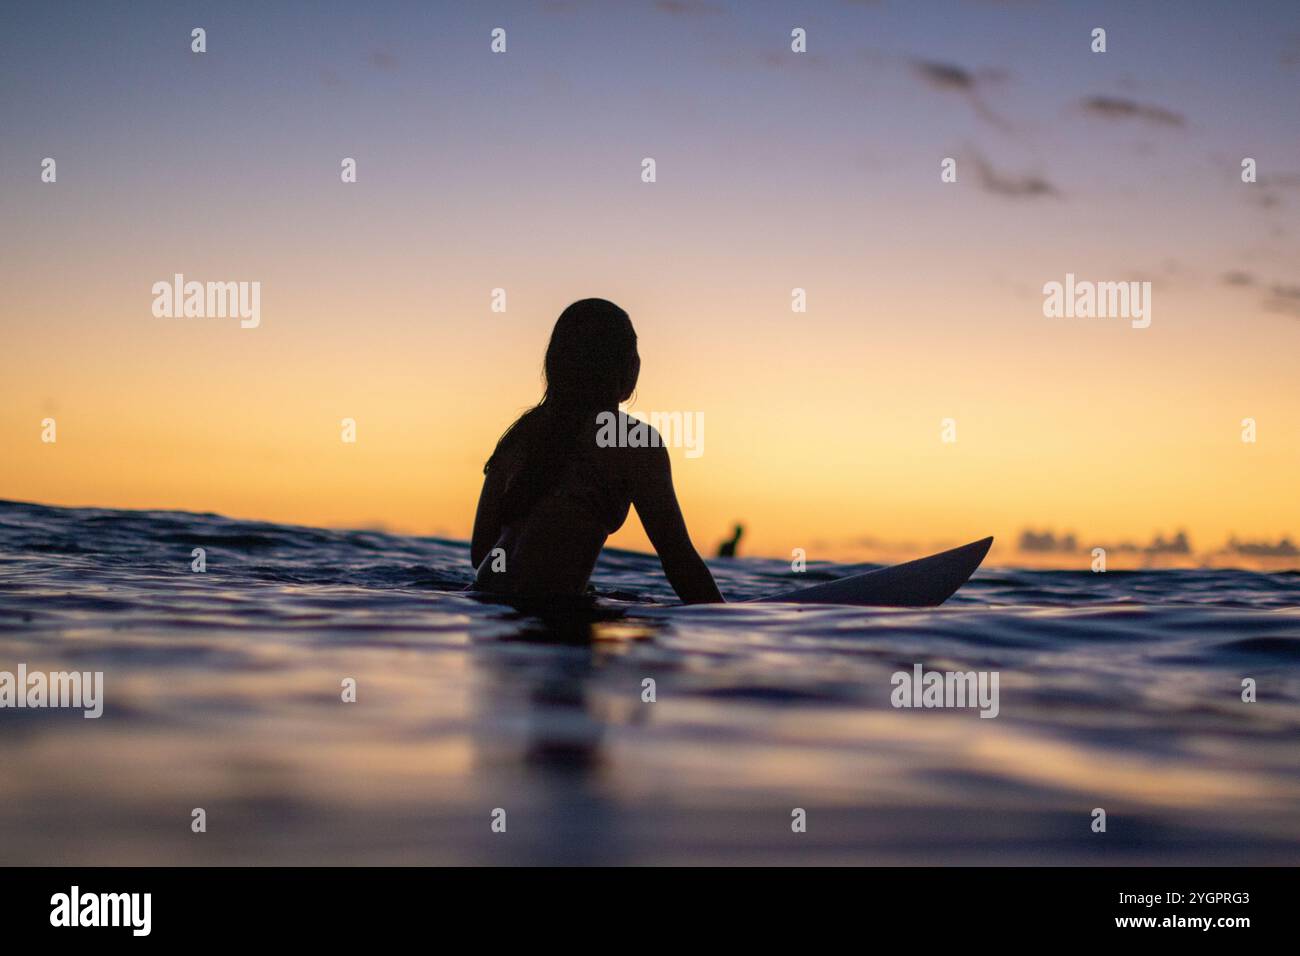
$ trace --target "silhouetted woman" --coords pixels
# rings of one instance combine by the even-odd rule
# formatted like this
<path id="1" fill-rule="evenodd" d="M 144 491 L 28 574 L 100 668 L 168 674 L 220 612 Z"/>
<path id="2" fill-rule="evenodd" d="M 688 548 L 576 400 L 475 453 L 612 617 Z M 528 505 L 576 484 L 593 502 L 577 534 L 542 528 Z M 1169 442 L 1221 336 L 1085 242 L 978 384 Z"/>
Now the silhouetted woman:
<path id="1" fill-rule="evenodd" d="M 606 299 L 584 299 L 566 307 L 554 327 L 545 358 L 545 390 L 540 404 L 525 412 L 503 435 L 487 464 L 471 542 L 471 558 L 477 570 L 476 588 L 501 593 L 532 596 L 583 594 L 606 538 L 622 526 L 633 504 L 673 588 L 686 604 L 723 601 L 709 570 L 690 541 L 673 486 L 668 453 L 658 435 L 648 424 L 642 427 L 654 437 L 647 448 L 597 442 L 599 416 L 603 411 L 628 420 L 617 408 L 635 389 L 640 367 L 636 335 L 627 313 Z M 619 421 L 617 434 L 625 436 L 635 420 Z"/>

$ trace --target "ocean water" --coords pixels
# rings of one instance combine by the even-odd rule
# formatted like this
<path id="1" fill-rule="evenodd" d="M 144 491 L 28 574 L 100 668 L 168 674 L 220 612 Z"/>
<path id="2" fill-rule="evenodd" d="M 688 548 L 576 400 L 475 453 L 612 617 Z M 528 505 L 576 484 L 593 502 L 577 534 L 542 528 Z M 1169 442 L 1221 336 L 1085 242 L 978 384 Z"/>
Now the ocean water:
<path id="1" fill-rule="evenodd" d="M 675 608 L 654 556 L 607 551 L 594 577 L 598 604 L 541 615 L 463 594 L 470 575 L 464 542 L 361 531 L 320 530 L 188 513 L 68 509 L 0 502 L 0 671 L 103 671 L 105 704 L 99 720 L 70 709 L 0 709 L 0 864 L 46 864 L 1280 864 L 1300 861 L 1300 575 L 1217 570 L 1108 573 L 984 569 L 943 608 L 924 611 L 770 605 Z M 998 672 L 999 711 L 893 708 L 891 675 L 919 664 L 927 670 Z M 864 569 L 815 564 L 796 579 L 785 562 L 744 559 L 711 562 L 724 594 L 737 600 Z M 206 549 L 206 573 L 191 571 L 192 548 Z M 1256 681 L 1258 701 L 1242 702 L 1242 679 Z M 1106 810 L 1106 833 L 1092 832 L 1094 807 Z M 206 833 L 191 831 L 195 808 L 206 811 Z M 356 703 L 341 700 L 347 678 L 356 680 Z M 796 809 L 805 811 L 806 833 L 791 829 Z M 645 679 L 655 681 L 655 701 L 642 700 Z"/>

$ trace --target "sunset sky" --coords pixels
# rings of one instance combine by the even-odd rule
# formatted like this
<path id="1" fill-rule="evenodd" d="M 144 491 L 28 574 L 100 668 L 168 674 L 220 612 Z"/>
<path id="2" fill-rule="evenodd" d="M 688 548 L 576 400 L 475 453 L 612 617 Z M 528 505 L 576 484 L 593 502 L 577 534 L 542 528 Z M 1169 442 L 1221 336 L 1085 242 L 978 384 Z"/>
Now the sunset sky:
<path id="1" fill-rule="evenodd" d="M 638 330 L 644 369 L 632 410 L 703 412 L 704 455 L 672 454 L 679 495 L 697 545 L 710 551 L 738 518 L 748 525 L 745 553 L 876 559 L 997 534 L 996 561 L 1016 563 L 1021 529 L 1076 533 L 1080 544 L 1137 542 L 1185 529 L 1199 553 L 1228 540 L 1300 540 L 1300 6 L 1293 2 L 708 2 L 689 0 L 618 4 L 557 0 L 531 3 L 5 4 L 0 30 L 0 498 L 79 506 L 185 509 L 288 522 L 468 536 L 485 458 L 513 416 L 539 398 L 541 357 L 555 316 L 575 298 L 606 296 L 626 308 Z M 1044 318 L 1042 286 L 1069 273 L 1088 280 L 1152 282 L 1152 326 L 1134 330 L 1127 319 Z M 260 281 L 262 320 L 155 318 L 151 286 L 178 273 L 199 281 Z M 611 544 L 647 547 L 633 518 Z M 807 29 L 808 53 L 790 52 L 792 28 Z M 342 158 L 357 159 L 358 182 L 340 182 Z M 957 159 L 958 182 L 940 182 L 942 158 Z M 1090 52 L 1092 28 L 1107 29 L 1107 53 Z M 207 53 L 191 53 L 191 28 L 207 30 Z M 507 53 L 489 51 L 492 28 L 507 30 Z M 340 419 L 357 420 L 356 444 L 340 441 Z M 1257 160 L 1258 183 L 1241 182 L 1242 158 Z M 808 312 L 791 312 L 792 288 L 807 289 Z M 57 160 L 57 183 L 41 182 L 43 158 Z M 504 315 L 488 308 L 495 287 L 509 296 Z M 657 182 L 641 182 L 642 158 L 656 160 Z M 957 442 L 941 442 L 942 419 L 956 420 Z M 1242 419 L 1257 421 L 1257 442 L 1242 442 Z M 56 419 L 57 442 L 41 442 L 44 418 Z M 1086 568 L 1087 553 L 1045 557 Z"/>

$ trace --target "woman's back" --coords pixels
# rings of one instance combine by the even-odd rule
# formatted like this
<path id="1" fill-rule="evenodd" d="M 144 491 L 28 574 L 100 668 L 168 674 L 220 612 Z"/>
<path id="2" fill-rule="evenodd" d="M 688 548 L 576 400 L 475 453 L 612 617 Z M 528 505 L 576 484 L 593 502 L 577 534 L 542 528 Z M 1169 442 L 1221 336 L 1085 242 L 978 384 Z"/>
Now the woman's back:
<path id="1" fill-rule="evenodd" d="M 608 536 L 616 532 L 625 523 L 632 497 L 619 448 L 599 448 L 594 441 L 594 421 L 590 440 L 577 440 L 571 457 L 556 464 L 550 483 L 537 497 L 526 514 L 505 521 L 489 555 L 479 565 L 475 585 L 481 589 L 514 594 L 568 594 L 585 592 L 593 567 Z M 513 481 L 519 480 L 526 435 L 501 450 L 493 459 L 489 473 L 499 469 L 507 494 Z"/>

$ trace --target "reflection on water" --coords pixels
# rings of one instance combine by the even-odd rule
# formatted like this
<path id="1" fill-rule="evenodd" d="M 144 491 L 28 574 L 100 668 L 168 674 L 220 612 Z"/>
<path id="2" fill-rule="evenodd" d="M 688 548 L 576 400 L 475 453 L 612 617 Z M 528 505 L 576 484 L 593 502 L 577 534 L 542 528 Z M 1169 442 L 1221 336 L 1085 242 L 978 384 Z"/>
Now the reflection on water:
<path id="1" fill-rule="evenodd" d="M 668 598 L 654 558 L 614 552 L 597 573 L 602 603 L 552 614 L 492 604 L 452 590 L 469 579 L 461 543 L 226 521 L 214 516 L 77 511 L 0 503 L 0 668 L 103 670 L 105 717 L 86 721 L 78 711 L 0 709 L 0 864 L 289 863 L 1293 863 L 1300 848 L 1300 576 L 1205 571 L 1105 575 L 986 571 L 943 610 L 880 611 L 768 605 L 678 609 L 632 600 Z M 891 675 L 918 662 L 937 670 L 999 670 L 1001 715 L 890 707 Z M 719 572 L 724 592 L 745 597 L 779 589 L 789 577 L 781 563 L 741 559 Z M 208 573 L 189 572 L 190 541 L 208 548 Z M 808 833 L 790 832 L 792 808 L 808 811 Z M 1242 678 L 1258 682 L 1259 703 L 1241 703 Z M 1093 807 L 1108 811 L 1107 834 L 1090 832 Z M 207 810 L 207 833 L 190 832 L 193 808 Z M 357 703 L 342 702 L 343 679 L 357 680 Z M 506 811 L 506 833 L 490 830 L 495 809 Z M 655 702 L 642 700 L 645 679 L 654 680 Z"/>

